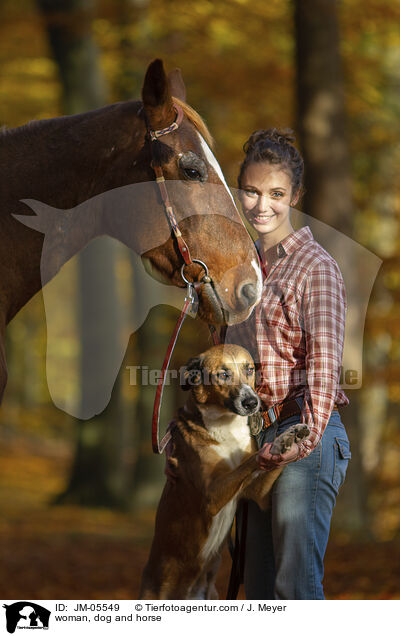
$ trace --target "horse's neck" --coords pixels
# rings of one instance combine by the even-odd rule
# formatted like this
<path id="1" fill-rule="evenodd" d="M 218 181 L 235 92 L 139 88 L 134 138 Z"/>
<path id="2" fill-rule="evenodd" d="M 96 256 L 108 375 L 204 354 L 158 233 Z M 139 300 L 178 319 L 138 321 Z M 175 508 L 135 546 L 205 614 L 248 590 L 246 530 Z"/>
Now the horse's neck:
<path id="1" fill-rule="evenodd" d="M 111 123 L 113 118 L 112 107 L 107 107 L 93 113 L 36 122 L 15 130 L 5 132 L 0 139 L 0 163 L 9 167 L 1 189 L 0 224 L 0 309 L 9 321 L 19 310 L 57 271 L 62 264 L 82 249 L 93 238 L 102 233 L 99 211 L 85 207 L 85 221 L 79 224 L 79 231 L 69 233 L 65 253 L 59 250 L 59 236 L 52 237 L 51 232 L 56 232 L 58 217 L 62 226 L 66 209 L 70 210 L 109 187 L 104 178 L 108 171 L 110 147 L 112 140 Z M 26 225 L 22 220 L 16 220 L 12 215 L 30 215 L 31 211 L 21 199 L 29 199 L 36 204 L 30 206 L 40 218 L 28 216 Z M 43 209 L 54 211 L 53 221 L 49 222 L 50 232 L 40 224 L 45 215 Z M 43 245 L 45 245 L 48 270 L 45 281 L 41 276 L 41 262 Z"/>

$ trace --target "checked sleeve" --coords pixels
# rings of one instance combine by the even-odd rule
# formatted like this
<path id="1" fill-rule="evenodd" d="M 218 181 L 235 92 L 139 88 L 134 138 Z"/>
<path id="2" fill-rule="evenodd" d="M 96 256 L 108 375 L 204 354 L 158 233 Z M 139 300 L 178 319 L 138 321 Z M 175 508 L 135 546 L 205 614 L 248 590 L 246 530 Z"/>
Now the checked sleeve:
<path id="1" fill-rule="evenodd" d="M 299 459 L 311 453 L 319 442 L 322 436 L 331 414 L 337 396 L 342 360 L 346 310 L 347 306 L 345 288 L 340 271 L 332 261 L 322 261 L 314 267 L 307 278 L 302 301 L 302 315 L 305 334 L 306 350 L 305 366 L 306 370 L 306 381 L 304 401 L 301 418 L 301 422 L 307 424 L 310 430 L 310 436 L 299 444 L 300 450 Z"/>

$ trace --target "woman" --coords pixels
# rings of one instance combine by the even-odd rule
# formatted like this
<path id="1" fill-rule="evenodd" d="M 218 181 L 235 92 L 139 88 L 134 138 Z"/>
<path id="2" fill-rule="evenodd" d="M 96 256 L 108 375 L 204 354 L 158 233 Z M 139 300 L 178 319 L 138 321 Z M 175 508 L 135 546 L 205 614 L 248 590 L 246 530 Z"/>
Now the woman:
<path id="1" fill-rule="evenodd" d="M 250 599 L 323 599 L 323 562 L 336 495 L 344 479 L 350 454 L 348 439 L 337 408 L 348 404 L 348 399 L 338 385 L 342 355 L 346 306 L 345 289 L 340 271 L 335 261 L 314 239 L 308 226 L 294 232 L 290 218 L 290 207 L 297 203 L 302 190 L 303 160 L 293 144 L 294 138 L 288 132 L 269 129 L 254 132 L 244 146 L 245 156 L 238 179 L 243 213 L 258 235 L 257 245 L 264 267 L 264 282 L 262 300 L 248 321 L 228 330 L 227 340 L 246 346 L 258 362 L 258 392 L 264 408 L 257 430 L 253 430 L 259 446 L 259 464 L 262 469 L 269 470 L 284 465 L 284 470 L 272 489 L 270 510 L 263 514 L 254 502 L 250 502 L 246 549 L 245 580 L 246 597 Z M 291 425 L 299 422 L 307 424 L 310 430 L 309 437 L 291 448 L 285 455 L 271 456 L 270 450 L 273 439 Z"/>

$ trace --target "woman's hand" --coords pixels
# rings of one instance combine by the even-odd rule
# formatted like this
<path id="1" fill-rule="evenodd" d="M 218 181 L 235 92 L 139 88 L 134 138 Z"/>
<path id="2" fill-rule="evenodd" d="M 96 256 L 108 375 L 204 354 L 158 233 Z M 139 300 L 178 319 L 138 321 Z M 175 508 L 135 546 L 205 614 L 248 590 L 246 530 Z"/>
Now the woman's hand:
<path id="1" fill-rule="evenodd" d="M 267 443 L 258 451 L 257 461 L 261 469 L 268 471 L 284 466 L 294 461 L 298 458 L 300 451 L 299 447 L 295 442 L 286 453 L 278 455 L 271 455 L 270 450 L 272 446 L 272 443 Z"/>

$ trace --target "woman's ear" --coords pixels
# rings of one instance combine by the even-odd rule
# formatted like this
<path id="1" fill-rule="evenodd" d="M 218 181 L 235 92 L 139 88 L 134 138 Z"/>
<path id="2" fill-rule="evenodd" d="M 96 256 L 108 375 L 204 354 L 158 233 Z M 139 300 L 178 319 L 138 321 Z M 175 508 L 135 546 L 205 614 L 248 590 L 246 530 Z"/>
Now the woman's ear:
<path id="1" fill-rule="evenodd" d="M 292 199 L 290 203 L 291 207 L 293 207 L 298 203 L 300 195 L 300 193 L 298 190 L 297 192 Z"/>

